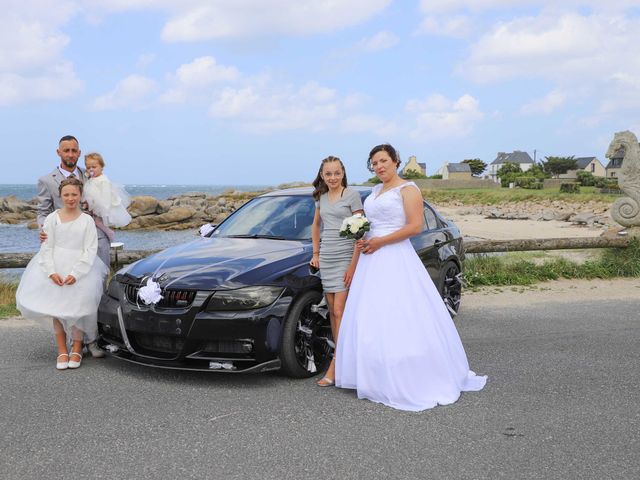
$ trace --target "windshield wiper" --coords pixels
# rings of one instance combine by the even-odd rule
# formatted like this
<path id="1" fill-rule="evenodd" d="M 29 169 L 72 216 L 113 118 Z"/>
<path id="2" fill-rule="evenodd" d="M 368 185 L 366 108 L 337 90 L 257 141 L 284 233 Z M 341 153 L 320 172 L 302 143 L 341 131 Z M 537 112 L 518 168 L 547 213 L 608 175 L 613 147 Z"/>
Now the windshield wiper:
<path id="1" fill-rule="evenodd" d="M 272 235 L 247 234 L 243 235 L 226 235 L 227 237 L 232 238 L 248 238 L 255 239 L 259 238 L 268 239 L 282 240 L 286 240 L 286 238 L 282 236 Z"/>

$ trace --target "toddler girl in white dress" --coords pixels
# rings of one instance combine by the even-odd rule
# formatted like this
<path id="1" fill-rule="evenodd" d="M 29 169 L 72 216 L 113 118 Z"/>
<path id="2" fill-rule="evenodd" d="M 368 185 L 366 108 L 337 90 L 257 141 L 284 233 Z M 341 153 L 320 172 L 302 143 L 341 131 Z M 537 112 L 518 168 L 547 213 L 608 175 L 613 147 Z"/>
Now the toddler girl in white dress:
<path id="1" fill-rule="evenodd" d="M 84 187 L 84 199 L 88 203 L 89 209 L 95 216 L 100 218 L 105 226 L 110 227 L 122 227 L 128 225 L 131 221 L 131 217 L 127 210 L 130 201 L 130 197 L 123 188 L 112 183 L 103 172 L 105 164 L 102 156 L 98 153 L 85 154 L 85 166 L 87 175 L 89 178 Z"/>

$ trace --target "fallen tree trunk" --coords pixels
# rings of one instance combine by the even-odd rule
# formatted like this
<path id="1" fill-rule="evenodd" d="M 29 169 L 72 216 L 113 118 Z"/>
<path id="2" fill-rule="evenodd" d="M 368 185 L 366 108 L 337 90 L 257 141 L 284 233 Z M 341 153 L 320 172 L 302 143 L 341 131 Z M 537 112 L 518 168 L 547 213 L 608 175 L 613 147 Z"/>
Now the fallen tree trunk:
<path id="1" fill-rule="evenodd" d="M 617 237 L 613 238 L 601 237 L 574 237 L 571 238 L 529 239 L 501 240 L 481 240 L 464 242 L 464 250 L 466 254 L 477 253 L 509 252 L 518 251 L 554 250 L 569 249 L 612 248 L 626 248 L 631 240 L 627 237 Z"/>
<path id="2" fill-rule="evenodd" d="M 111 263 L 112 267 L 116 268 L 123 265 L 129 264 L 159 251 L 160 250 L 120 250 L 116 254 L 114 250 L 111 251 Z M 0 253 L 0 268 L 24 268 L 36 253 L 32 252 L 30 253 Z"/>
<path id="3" fill-rule="evenodd" d="M 604 237 L 575 237 L 573 238 L 531 239 L 501 240 L 480 240 L 464 242 L 464 250 L 466 254 L 479 253 L 548 250 L 600 248 L 626 248 L 631 238 L 625 237 L 608 238 Z M 114 268 L 131 263 L 154 253 L 160 250 L 121 250 L 117 252 L 111 250 L 111 263 Z M 24 268 L 36 253 L 0 253 L 0 268 Z"/>

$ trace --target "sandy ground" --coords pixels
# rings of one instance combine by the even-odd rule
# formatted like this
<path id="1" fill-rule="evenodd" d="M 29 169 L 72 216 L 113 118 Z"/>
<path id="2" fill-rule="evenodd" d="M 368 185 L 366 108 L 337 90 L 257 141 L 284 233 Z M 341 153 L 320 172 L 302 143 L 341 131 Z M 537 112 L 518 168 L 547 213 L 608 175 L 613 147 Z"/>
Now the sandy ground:
<path id="1" fill-rule="evenodd" d="M 600 236 L 604 229 L 597 227 L 591 227 L 575 225 L 569 222 L 556 221 L 515 220 L 493 219 L 487 219 L 483 215 L 471 214 L 462 215 L 461 212 L 470 210 L 466 207 L 437 207 L 438 211 L 446 218 L 454 221 L 465 237 L 496 240 L 539 238 L 593 237 Z"/>
<path id="2" fill-rule="evenodd" d="M 528 305 L 534 303 L 565 302 L 578 301 L 636 300 L 640 301 L 640 278 L 621 278 L 609 280 L 597 279 L 586 280 L 566 279 L 544 282 L 531 286 L 519 286 L 483 287 L 472 290 L 465 290 L 463 294 L 462 305 L 481 305 L 493 306 L 509 304 L 509 306 Z"/>

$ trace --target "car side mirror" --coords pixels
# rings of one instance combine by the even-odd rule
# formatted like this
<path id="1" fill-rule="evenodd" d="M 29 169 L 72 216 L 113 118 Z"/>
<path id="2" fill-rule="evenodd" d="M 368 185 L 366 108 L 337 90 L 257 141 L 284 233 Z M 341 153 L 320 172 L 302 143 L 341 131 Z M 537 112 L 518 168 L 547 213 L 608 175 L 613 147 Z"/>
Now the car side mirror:
<path id="1" fill-rule="evenodd" d="M 217 226 L 217 224 L 214 224 L 209 223 L 202 225 L 198 230 L 199 235 L 202 237 L 207 237 Z"/>

